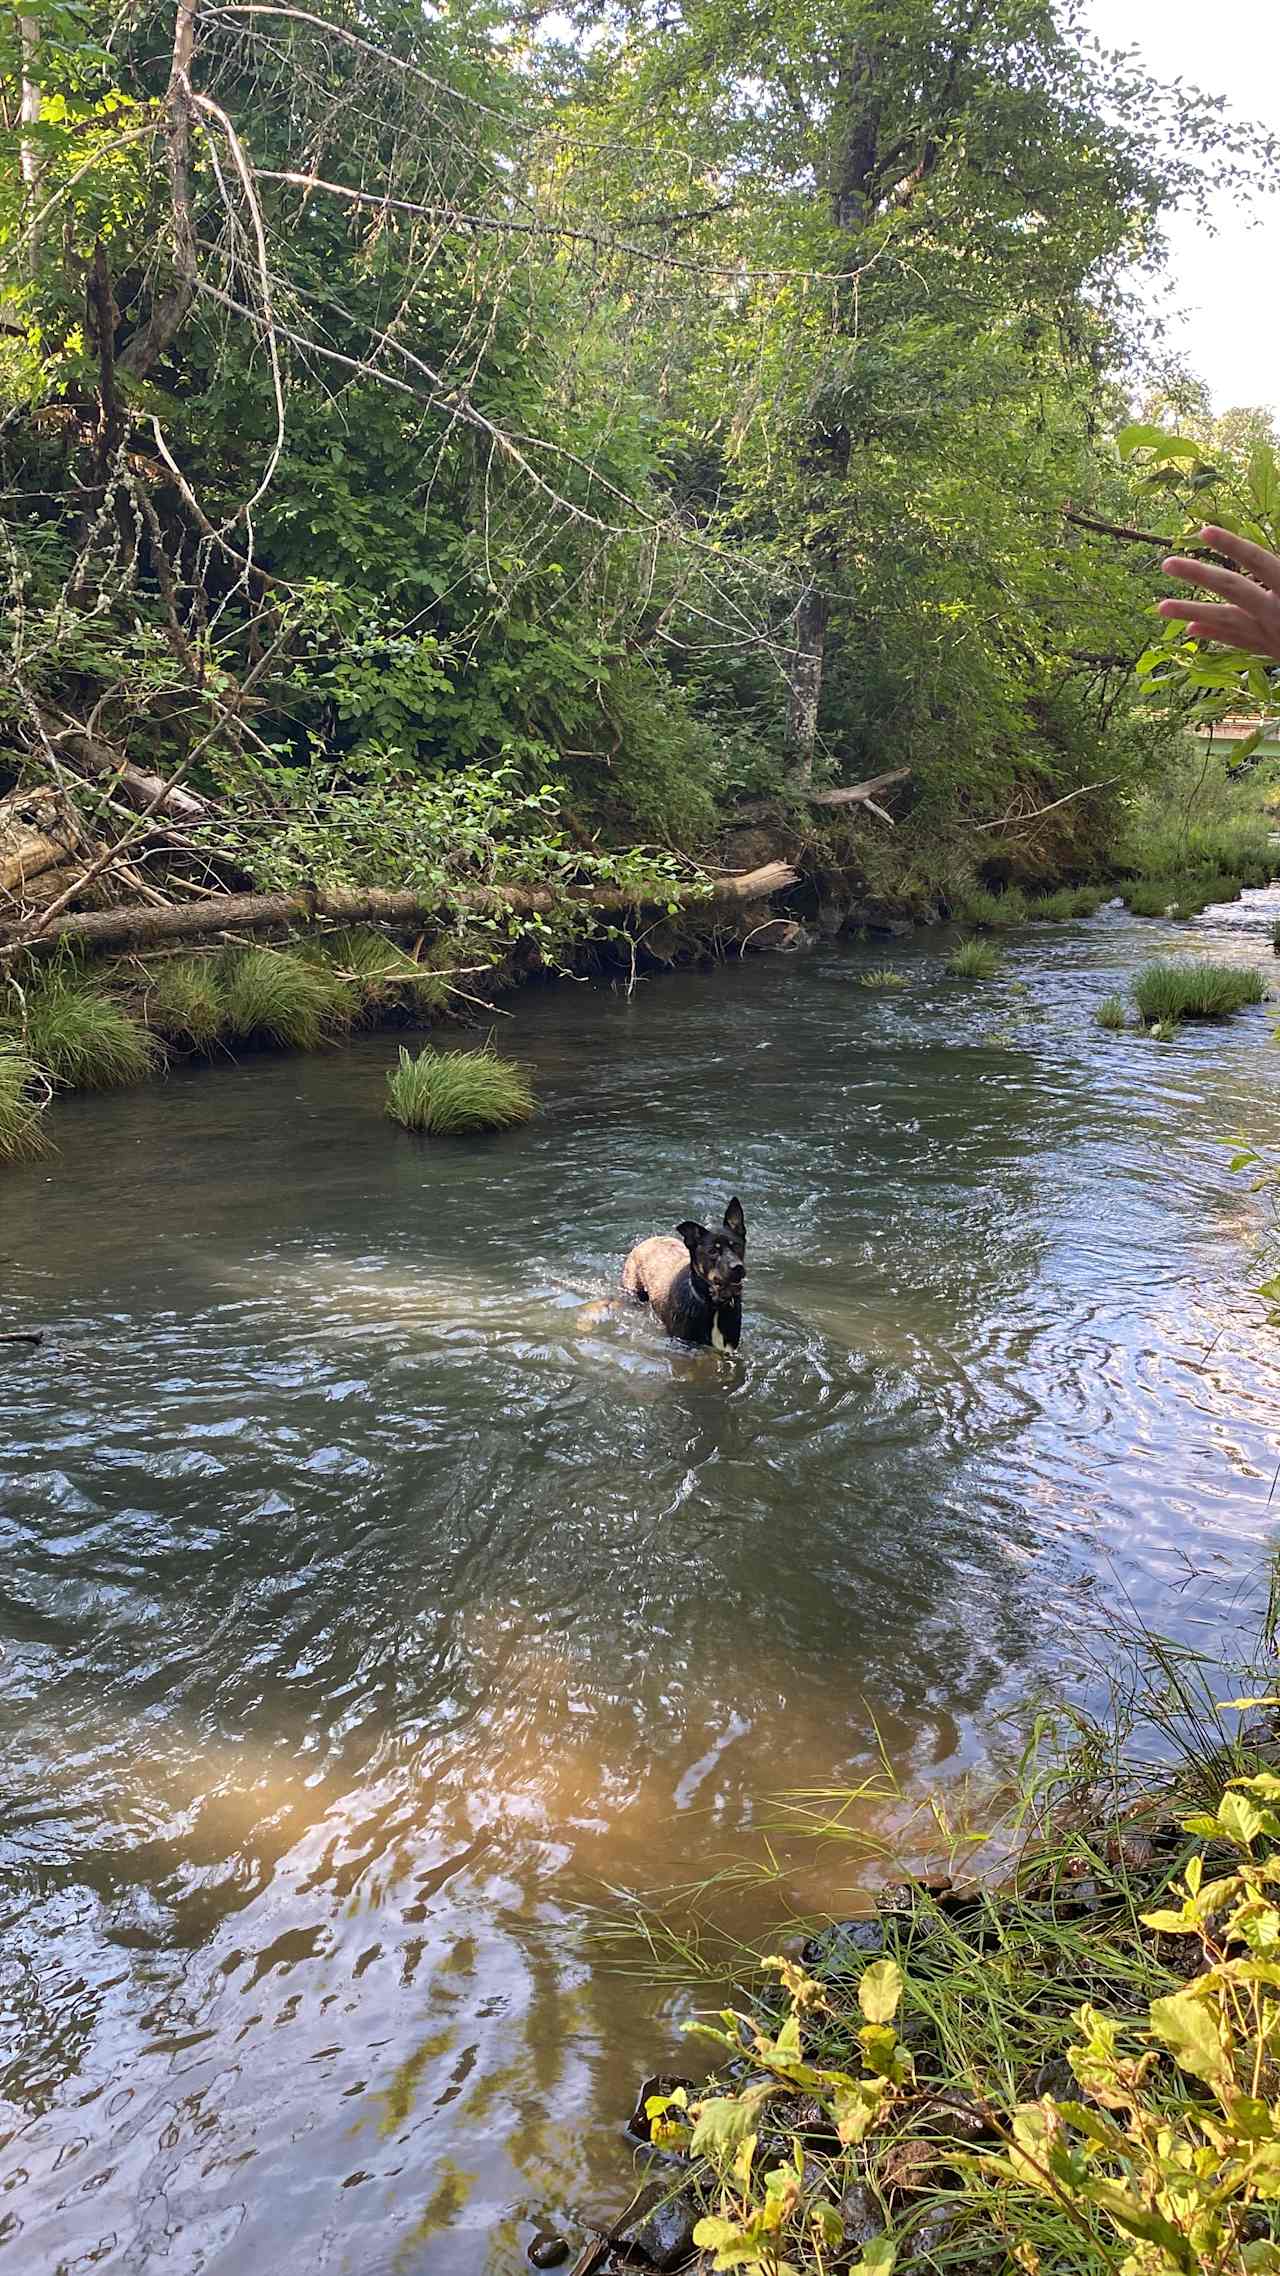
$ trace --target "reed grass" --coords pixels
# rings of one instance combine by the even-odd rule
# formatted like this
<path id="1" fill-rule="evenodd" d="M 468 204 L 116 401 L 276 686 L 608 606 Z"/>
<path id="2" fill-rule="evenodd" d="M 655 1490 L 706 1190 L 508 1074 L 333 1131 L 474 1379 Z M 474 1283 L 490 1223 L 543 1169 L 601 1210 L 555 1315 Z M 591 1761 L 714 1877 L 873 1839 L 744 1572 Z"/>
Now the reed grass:
<path id="1" fill-rule="evenodd" d="M 905 989 L 909 984 L 908 976 L 895 966 L 883 965 L 869 970 L 859 976 L 859 985 L 866 989 L 893 990 Z"/>
<path id="2" fill-rule="evenodd" d="M 958 913 L 963 921 L 983 929 L 1002 930 L 1021 924 L 1027 920 L 1032 911 L 1025 894 L 1017 887 L 1010 887 L 998 894 L 978 886 L 962 896 Z"/>
<path id="3" fill-rule="evenodd" d="M 158 1044 L 139 1020 L 102 988 L 56 970 L 36 983 L 27 994 L 24 1036 L 24 1050 L 55 1084 L 68 1088 L 105 1090 L 138 1082 L 153 1070 L 160 1055 Z"/>
<path id="4" fill-rule="evenodd" d="M 359 1003 L 359 1017 L 372 1020 L 400 1004 L 427 1016 L 445 1010 L 449 997 L 445 983 L 429 966 L 421 963 L 385 935 L 371 928 L 359 928 L 329 936 L 321 945 L 325 960 L 331 969 L 355 988 Z"/>
<path id="5" fill-rule="evenodd" d="M 1185 1020 L 1223 1020 L 1246 1006 L 1259 1003 L 1266 999 L 1267 987 L 1260 972 L 1251 967 L 1187 959 L 1153 962 L 1134 978 L 1131 992 L 1142 1019 L 1150 1025 L 1169 1025 Z"/>
<path id="6" fill-rule="evenodd" d="M 985 980 L 993 977 L 999 968 L 1000 960 L 999 954 L 990 944 L 975 940 L 968 940 L 959 944 L 947 958 L 946 971 L 953 976 L 968 979 Z"/>
<path id="7" fill-rule="evenodd" d="M 360 1005 L 354 985 L 320 959 L 289 952 L 253 947 L 231 952 L 220 973 L 228 1038 L 268 1043 L 300 1050 L 315 1050 L 352 1026 Z"/>
<path id="8" fill-rule="evenodd" d="M 1121 1031 L 1127 1026 L 1128 1015 L 1123 997 L 1117 993 L 1109 993 L 1098 1005 L 1095 1012 L 1095 1018 L 1098 1025 L 1107 1031 Z"/>
<path id="9" fill-rule="evenodd" d="M 214 957 L 193 956 L 164 959 L 146 970 L 144 1008 L 147 1021 L 167 1042 L 197 1051 L 209 1051 L 222 1039 L 228 1023 L 228 1008 Z"/>
<path id="10" fill-rule="evenodd" d="M 536 1106 L 525 1069 L 487 1049 L 476 1051 L 423 1051 L 416 1056 L 402 1047 L 396 1067 L 388 1071 L 386 1113 L 408 1130 L 443 1136 L 504 1129 L 529 1120 Z"/>
<path id="11" fill-rule="evenodd" d="M 1089 886 L 1074 887 L 1066 886 L 1031 900 L 1027 911 L 1032 920 L 1058 922 L 1094 915 L 1108 895 L 1105 888 Z"/>
<path id="12" fill-rule="evenodd" d="M 49 1150 L 51 1143 L 43 1126 L 43 1109 L 34 1089 L 39 1080 L 39 1070 L 25 1052 L 0 1044 L 0 1160 L 10 1161 L 35 1158 Z"/>

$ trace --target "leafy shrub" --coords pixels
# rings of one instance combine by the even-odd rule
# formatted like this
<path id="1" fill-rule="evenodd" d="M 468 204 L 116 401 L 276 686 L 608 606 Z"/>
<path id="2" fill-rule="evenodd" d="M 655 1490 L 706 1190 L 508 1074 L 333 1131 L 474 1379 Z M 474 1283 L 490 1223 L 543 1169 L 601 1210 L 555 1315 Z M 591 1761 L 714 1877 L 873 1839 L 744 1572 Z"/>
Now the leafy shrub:
<path id="1" fill-rule="evenodd" d="M 163 960 L 147 971 L 144 1010 L 148 1023 L 169 1042 L 196 1050 L 209 1050 L 222 1038 L 227 1022 L 227 1006 L 213 957 L 184 957 Z"/>
<path id="2" fill-rule="evenodd" d="M 48 1150 L 49 1141 L 42 1125 L 42 1110 L 32 1087 L 38 1080 L 39 1072 L 31 1060 L 20 1051 L 0 1044 L 0 1161 L 32 1158 Z"/>
<path id="3" fill-rule="evenodd" d="M 455 1135 L 506 1128 L 528 1120 L 536 1108 L 526 1071 L 487 1048 L 480 1051 L 422 1051 L 417 1057 L 402 1047 L 396 1067 L 388 1072 L 387 1114 L 405 1128 L 434 1135 Z"/>
<path id="4" fill-rule="evenodd" d="M 1124 999 L 1117 993 L 1109 993 L 1098 1005 L 1095 1014 L 1096 1023 L 1104 1029 L 1110 1031 L 1123 1030 L 1127 1024 L 1127 1013 Z"/>
<path id="5" fill-rule="evenodd" d="M 129 1085 L 144 1078 L 156 1064 L 157 1046 L 142 1024 L 101 988 L 56 971 L 37 983 L 27 995 L 24 1044 L 28 1055 L 58 1084 L 69 1088 L 104 1089 Z"/>
<path id="6" fill-rule="evenodd" d="M 316 1049 L 351 1025 L 359 1004 L 353 985 L 318 959 L 259 947 L 232 952 L 221 973 L 227 1036 L 232 1038 L 266 1042 L 303 1050 Z"/>
<path id="7" fill-rule="evenodd" d="M 1263 1001 L 1268 993 L 1262 975 L 1252 968 L 1190 959 L 1156 962 L 1137 974 L 1131 990 L 1139 1013 L 1148 1024 L 1170 1024 L 1184 1019 L 1209 1020 L 1226 1018 L 1243 1007 Z"/>
<path id="8" fill-rule="evenodd" d="M 870 969 L 859 976 L 859 985 L 868 989 L 895 990 L 906 988 L 909 984 L 908 976 L 895 966 L 884 965 Z"/>
<path id="9" fill-rule="evenodd" d="M 993 977 L 999 967 L 1000 960 L 997 951 L 987 943 L 969 939 L 959 944 L 948 957 L 946 968 L 951 975 L 963 978 L 983 980 Z"/>

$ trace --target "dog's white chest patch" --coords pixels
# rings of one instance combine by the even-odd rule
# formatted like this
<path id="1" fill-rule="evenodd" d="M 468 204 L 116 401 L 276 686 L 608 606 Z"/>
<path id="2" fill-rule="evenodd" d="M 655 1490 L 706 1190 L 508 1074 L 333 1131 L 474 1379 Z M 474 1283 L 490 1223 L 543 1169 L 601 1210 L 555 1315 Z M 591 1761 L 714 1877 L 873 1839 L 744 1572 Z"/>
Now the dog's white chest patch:
<path id="1" fill-rule="evenodd" d="M 713 1313 L 711 1328 L 711 1339 L 712 1347 L 718 1351 L 724 1351 L 728 1348 L 720 1326 L 718 1314 Z"/>

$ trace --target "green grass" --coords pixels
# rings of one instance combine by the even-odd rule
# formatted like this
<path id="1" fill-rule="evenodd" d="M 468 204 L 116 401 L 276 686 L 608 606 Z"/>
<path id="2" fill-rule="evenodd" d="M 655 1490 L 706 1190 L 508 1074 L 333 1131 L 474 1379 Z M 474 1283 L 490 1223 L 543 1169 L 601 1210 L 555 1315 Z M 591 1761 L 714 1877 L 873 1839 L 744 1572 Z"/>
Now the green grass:
<path id="1" fill-rule="evenodd" d="M 268 1043 L 301 1050 L 314 1050 L 351 1027 L 360 1005 L 354 985 L 321 961 L 309 956 L 262 948 L 250 948 L 232 952 L 219 975 L 223 988 L 227 1038 Z"/>
<path id="2" fill-rule="evenodd" d="M 968 940 L 959 944 L 948 957 L 946 967 L 947 973 L 960 978 L 983 980 L 993 977 L 999 967 L 1000 959 L 996 950 L 984 941 Z"/>
<path id="3" fill-rule="evenodd" d="M 1093 915 L 1108 896 L 1104 888 L 1087 886 L 1083 887 L 1065 887 L 1032 899 L 1027 912 L 1032 920 L 1058 922 Z"/>
<path id="4" fill-rule="evenodd" d="M 998 894 L 978 886 L 963 896 L 957 913 L 964 922 L 985 929 L 1006 929 L 1026 921 L 1031 913 L 1031 906 L 1021 888 L 1011 887 Z"/>
<path id="5" fill-rule="evenodd" d="M 1226 873 L 1201 873 L 1193 875 L 1182 874 L 1141 880 L 1125 888 L 1125 901 L 1131 913 L 1143 917 L 1191 918 L 1212 905 L 1231 902 L 1239 897 L 1242 887 L 1238 879 Z"/>
<path id="6" fill-rule="evenodd" d="M 422 1051 L 417 1057 L 402 1047 L 396 1067 L 388 1072 L 386 1112 L 407 1129 L 434 1135 L 453 1135 L 506 1128 L 529 1120 L 536 1107 L 525 1070 L 491 1051 Z"/>
<path id="7" fill-rule="evenodd" d="M 1149 1025 L 1171 1025 L 1183 1020 L 1222 1020 L 1246 1006 L 1263 1002 L 1268 992 L 1261 973 L 1252 968 L 1205 961 L 1171 960 L 1153 963 L 1137 974 L 1132 986 L 1133 999 L 1142 1018 Z"/>
<path id="8" fill-rule="evenodd" d="M 169 1043 L 195 1050 L 211 1050 L 223 1036 L 227 1023 L 227 1006 L 214 958 L 193 956 L 164 959 L 146 970 L 143 1008 L 149 1025 Z"/>
<path id="9" fill-rule="evenodd" d="M 1123 997 L 1117 993 L 1110 993 L 1096 1007 L 1095 1018 L 1098 1025 L 1107 1031 L 1121 1031 L 1127 1026 L 1127 1012 Z"/>
<path id="10" fill-rule="evenodd" d="M 447 1007 L 448 991 L 444 981 L 426 965 L 418 962 L 400 946 L 372 928 L 360 928 L 328 936 L 317 946 L 328 966 L 356 990 L 361 1018 L 374 1019 L 400 1004 L 423 1014 L 439 1013 Z"/>
<path id="11" fill-rule="evenodd" d="M 50 1143 L 42 1125 L 42 1108 L 31 1087 L 39 1080 L 39 1071 L 24 1053 L 0 1044 L 0 1160 L 30 1159 L 48 1151 Z"/>
<path id="12" fill-rule="evenodd" d="M 1270 937 L 1273 952 L 1280 957 L 1280 919 L 1272 925 Z"/>
<path id="13" fill-rule="evenodd" d="M 160 1054 L 154 1037 L 122 1004 L 98 987 L 56 971 L 36 984 L 27 995 L 24 1047 L 28 1055 L 57 1084 L 66 1088 L 107 1089 L 136 1083 L 152 1071 Z"/>
<path id="14" fill-rule="evenodd" d="M 909 984 L 908 976 L 895 966 L 883 965 L 869 970 L 859 976 L 859 985 L 868 989 L 895 990 L 906 988 Z"/>

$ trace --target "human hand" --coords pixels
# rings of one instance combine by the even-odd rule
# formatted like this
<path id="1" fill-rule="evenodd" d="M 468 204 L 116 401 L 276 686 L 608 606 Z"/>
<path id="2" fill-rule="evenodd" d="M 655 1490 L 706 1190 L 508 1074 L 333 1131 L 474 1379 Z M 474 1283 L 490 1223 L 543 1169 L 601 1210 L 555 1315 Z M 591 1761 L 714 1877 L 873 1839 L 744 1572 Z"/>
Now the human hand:
<path id="1" fill-rule="evenodd" d="M 1184 619 L 1191 634 L 1280 661 L 1280 556 L 1211 524 L 1200 531 L 1200 540 L 1239 565 L 1244 574 L 1185 557 L 1173 556 L 1161 563 L 1163 572 L 1222 596 L 1220 604 L 1193 599 L 1162 599 L 1157 612 L 1165 619 Z"/>

